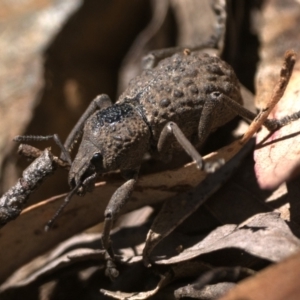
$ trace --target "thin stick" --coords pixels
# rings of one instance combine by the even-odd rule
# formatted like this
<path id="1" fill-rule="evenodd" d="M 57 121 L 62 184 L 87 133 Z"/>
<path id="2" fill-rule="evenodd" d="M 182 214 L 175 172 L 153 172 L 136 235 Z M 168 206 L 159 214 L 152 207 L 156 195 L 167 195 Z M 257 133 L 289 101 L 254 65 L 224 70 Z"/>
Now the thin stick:
<path id="1" fill-rule="evenodd" d="M 247 142 L 260 128 L 267 119 L 270 113 L 282 97 L 285 91 L 291 76 L 295 64 L 296 58 L 296 53 L 292 50 L 288 50 L 285 54 L 284 61 L 280 72 L 280 76 L 279 80 L 275 86 L 274 90 L 267 107 L 260 112 L 250 125 L 247 131 L 241 139 L 240 141 L 242 144 Z"/>
<path id="2" fill-rule="evenodd" d="M 4 226 L 5 224 L 14 219 L 20 214 L 23 209 L 24 205 L 29 197 L 44 180 L 55 171 L 56 164 L 53 161 L 53 157 L 48 148 L 43 151 L 39 151 L 39 155 L 23 172 L 21 178 L 18 179 L 17 183 L 4 194 L 0 199 L 0 227 Z"/>
<path id="3" fill-rule="evenodd" d="M 26 157 L 31 159 L 35 159 L 39 157 L 43 152 L 43 151 L 30 145 L 25 144 L 21 144 L 18 149 L 18 154 Z M 58 166 L 69 171 L 70 167 L 69 163 L 55 156 L 51 153 L 53 162 Z M 50 152 L 50 148 L 46 148 L 49 150 Z"/>

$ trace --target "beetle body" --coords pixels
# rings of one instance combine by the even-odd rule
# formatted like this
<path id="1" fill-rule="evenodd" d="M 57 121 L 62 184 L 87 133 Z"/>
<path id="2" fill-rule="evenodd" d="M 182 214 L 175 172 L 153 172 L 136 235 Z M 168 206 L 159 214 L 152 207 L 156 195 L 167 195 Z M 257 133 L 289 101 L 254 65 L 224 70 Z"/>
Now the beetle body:
<path id="1" fill-rule="evenodd" d="M 239 83 L 231 67 L 226 63 L 216 56 L 197 52 L 189 54 L 178 53 L 161 61 L 155 68 L 146 70 L 139 76 L 131 80 L 129 86 L 114 105 L 95 112 L 88 119 L 84 127 L 82 141 L 75 159 L 72 164 L 69 176 L 69 182 L 73 187 L 94 173 L 100 174 L 119 169 L 124 172 L 139 169 L 145 152 L 149 152 L 159 157 L 161 153 L 157 153 L 157 144 L 161 133 L 166 124 L 171 121 L 177 124 L 187 138 L 195 145 L 203 142 L 207 135 L 233 118 L 237 114 L 220 101 L 216 105 L 210 96 L 213 93 L 221 93 L 241 104 L 242 100 Z M 174 148 L 179 148 L 175 140 L 168 147 L 168 152 L 172 152 Z M 207 120 L 205 126 L 199 127 L 201 119 Z M 205 108 L 214 107 L 209 112 L 209 116 L 205 112 Z M 199 128 L 206 128 L 205 132 L 199 132 Z"/>

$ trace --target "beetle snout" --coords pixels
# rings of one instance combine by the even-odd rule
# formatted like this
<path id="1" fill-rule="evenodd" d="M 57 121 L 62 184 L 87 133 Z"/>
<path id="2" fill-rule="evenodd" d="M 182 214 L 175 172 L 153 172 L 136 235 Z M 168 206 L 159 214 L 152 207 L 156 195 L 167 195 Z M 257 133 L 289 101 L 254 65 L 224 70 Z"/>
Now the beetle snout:
<path id="1" fill-rule="evenodd" d="M 79 195 L 83 195 L 88 191 L 92 191 L 94 187 L 94 184 L 96 180 L 97 174 L 94 166 L 90 165 L 87 169 L 83 169 L 82 172 L 74 173 L 75 172 L 70 172 L 69 179 L 69 184 L 72 190 L 73 189 L 77 187 L 77 192 L 75 192 Z"/>

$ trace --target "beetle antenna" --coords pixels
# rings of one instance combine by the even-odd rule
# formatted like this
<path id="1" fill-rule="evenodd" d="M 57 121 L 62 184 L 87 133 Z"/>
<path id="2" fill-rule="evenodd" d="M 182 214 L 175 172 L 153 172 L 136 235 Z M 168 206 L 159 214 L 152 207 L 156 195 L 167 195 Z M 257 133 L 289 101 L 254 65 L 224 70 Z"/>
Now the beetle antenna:
<path id="1" fill-rule="evenodd" d="M 59 208 L 55 213 L 53 217 L 48 221 L 44 229 L 47 232 L 53 225 L 55 221 L 61 213 L 66 206 L 70 201 L 73 196 L 77 191 L 81 185 L 82 183 L 83 182 L 79 182 L 69 193 L 66 197 L 63 202 Z"/>

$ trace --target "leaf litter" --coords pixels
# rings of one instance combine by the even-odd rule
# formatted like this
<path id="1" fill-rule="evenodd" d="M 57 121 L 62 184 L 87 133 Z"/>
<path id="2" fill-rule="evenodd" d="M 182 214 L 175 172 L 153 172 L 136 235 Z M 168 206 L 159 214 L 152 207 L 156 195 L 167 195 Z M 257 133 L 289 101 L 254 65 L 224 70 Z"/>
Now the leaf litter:
<path id="1" fill-rule="evenodd" d="M 115 284 L 107 285 L 112 291 L 102 291 L 113 297 L 120 299 L 148 299 L 151 295 L 154 300 L 155 295 L 161 288 L 167 284 L 171 284 L 177 278 L 188 276 L 196 276 L 196 283 L 185 285 L 185 287 L 191 286 L 190 292 L 186 294 L 189 297 L 193 297 L 197 298 L 202 297 L 198 292 L 197 285 L 197 280 L 199 281 L 199 274 L 207 272 L 208 269 L 214 268 L 215 260 L 210 261 L 211 266 L 207 266 L 197 260 L 198 256 L 207 260 L 207 255 L 215 253 L 219 254 L 221 249 L 228 248 L 230 252 L 235 248 L 240 248 L 244 252 L 249 252 L 252 256 L 252 261 L 249 266 L 246 259 L 235 260 L 235 263 L 245 264 L 249 267 L 253 267 L 253 261 L 277 261 L 299 248 L 299 242 L 286 224 L 280 217 L 278 213 L 269 212 L 252 214 L 250 218 L 246 219 L 241 222 L 223 223 L 226 218 L 226 212 L 223 216 L 219 216 L 213 203 L 206 203 L 203 208 L 207 214 L 211 214 L 214 225 L 219 222 L 218 226 L 204 234 L 202 229 L 202 234 L 195 235 L 194 231 L 191 236 L 174 231 L 170 236 L 175 242 L 164 245 L 168 240 L 164 239 L 151 256 L 153 266 L 150 270 L 159 275 L 153 288 L 151 289 L 141 285 L 141 289 L 146 291 L 138 293 L 123 292 L 113 292 L 113 290 L 122 290 L 121 285 Z M 69 249 L 69 246 L 62 245 L 63 251 L 58 253 L 49 260 L 44 262 L 44 269 L 42 268 L 32 275 L 31 280 L 23 281 L 24 285 L 31 283 L 58 270 L 64 271 L 68 266 L 78 263 L 79 261 L 86 262 L 90 260 L 99 262 L 104 259 L 96 248 L 90 245 L 85 248 L 82 242 L 84 240 L 81 235 L 78 242 L 73 244 L 74 249 Z M 24 212 L 19 218 L 21 227 L 28 226 L 31 233 L 28 240 L 32 240 L 34 236 L 33 232 L 36 232 L 45 218 L 44 211 L 54 206 L 59 200 L 58 198 L 53 200 L 44 202 L 44 203 Z M 174 190 L 178 182 L 171 187 L 168 182 L 166 187 L 162 187 L 157 184 L 163 182 L 158 180 L 151 184 L 151 180 L 142 179 L 141 188 L 148 191 L 149 197 L 153 197 L 158 190 L 162 193 L 157 203 L 178 194 L 178 189 L 174 194 Z M 122 248 L 122 244 L 116 247 L 120 252 L 128 253 L 128 256 L 124 255 L 123 256 L 132 268 L 136 263 L 142 265 L 142 249 L 144 245 L 139 239 L 134 247 L 130 246 L 126 248 Z M 67 233 L 62 233 L 58 238 L 62 240 L 83 228 L 88 226 L 86 222 L 83 226 L 79 218 L 77 228 Z M 181 192 L 197 185 L 196 180 L 191 178 L 181 185 Z M 100 185 L 99 192 L 103 197 L 103 190 L 113 188 L 118 184 L 113 182 Z M 254 205 L 258 206 L 265 211 L 272 211 L 272 208 L 264 205 L 255 199 L 250 199 L 255 201 Z M 168 253 L 168 248 L 172 248 L 171 252 L 178 251 L 177 255 L 170 256 L 168 265 L 167 258 L 162 258 L 163 254 Z M 139 237 L 145 236 L 145 227 L 140 225 L 136 230 L 141 233 L 135 235 Z M 184 287 L 173 289 L 178 297 L 184 296 Z M 31 217 L 22 218 L 27 215 L 34 212 L 39 221 L 34 223 Z M 140 205 L 154 204 L 147 197 Z M 165 176 L 171 178 L 170 183 L 174 179 L 170 172 L 165 172 L 161 179 Z M 193 215 L 185 221 L 178 227 L 184 227 L 185 223 L 190 221 Z M 212 291 L 217 291 L 219 288 L 209 285 L 205 288 L 212 288 Z M 75 216 L 70 215 L 62 223 L 69 221 Z M 242 239 L 247 236 L 255 245 L 251 246 L 247 239 Z M 122 241 L 121 236 L 112 239 L 116 242 Z M 159 251 L 160 246 L 164 251 L 158 256 L 155 251 Z M 263 239 L 268 245 L 264 247 L 259 242 Z M 218 196 L 226 190 L 226 187 L 222 187 Z M 164 270 L 160 269 L 159 264 L 170 269 Z M 234 147 L 231 145 L 227 149 L 229 153 Z M 53 236 L 49 235 L 43 239 L 53 239 Z M 13 232 L 15 228 L 11 227 L 7 232 Z M 130 274 L 134 275 L 133 280 L 138 278 L 138 274 Z M 223 202 L 228 199 L 220 197 L 220 201 Z M 96 223 L 96 217 L 92 217 L 92 222 Z M 99 213 L 97 210 L 98 219 L 101 214 L 102 207 Z M 138 207 L 133 205 L 129 210 L 137 208 Z M 225 236 L 221 237 L 220 233 L 225 232 Z M 227 186 L 233 186 L 231 180 Z M 227 210 L 234 211 L 233 206 L 230 210 L 227 206 Z M 291 246 L 285 250 L 284 245 Z M 243 188 L 235 186 L 236 190 Z M 184 242 L 190 243 L 190 245 L 184 245 Z M 242 201 L 245 199 L 241 198 L 236 201 Z M 138 200 L 139 196 L 135 196 L 135 200 Z M 87 268 L 82 265 L 78 268 Z M 87 213 L 91 212 L 93 208 L 87 211 Z M 134 251 L 126 251 L 129 249 L 134 249 Z M 227 260 L 222 260 L 225 265 Z M 43 217 L 38 216 L 42 212 Z M 101 269 L 101 263 L 99 263 L 99 269 Z M 174 278 L 169 274 L 175 274 Z M 294 229 L 299 230 L 297 225 Z M 65 231 L 70 230 L 67 226 Z M 33 252 L 32 257 L 37 255 Z M 53 246 L 58 240 L 52 243 Z M 105 197 L 108 192 L 104 192 Z M 206 242 L 207 245 L 200 244 Z M 227 262 L 230 267 L 231 262 Z M 248 191 L 251 192 L 251 186 Z M 169 189 L 171 193 L 166 192 Z M 122 229 L 121 223 L 119 229 Z M 5 231 L 3 235 L 5 240 Z M 24 239 L 29 237 L 25 235 Z M 247 173 L 246 169 L 243 173 Z M 39 243 L 43 243 L 42 239 Z M 159 295 L 157 299 L 161 299 Z M 5 260 L 5 255 L 2 256 Z M 28 255 L 25 260 L 28 260 Z M 196 255 L 193 251 L 197 252 Z M 224 203 L 230 203 L 229 201 Z"/>

